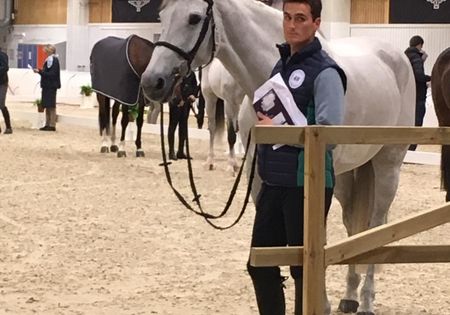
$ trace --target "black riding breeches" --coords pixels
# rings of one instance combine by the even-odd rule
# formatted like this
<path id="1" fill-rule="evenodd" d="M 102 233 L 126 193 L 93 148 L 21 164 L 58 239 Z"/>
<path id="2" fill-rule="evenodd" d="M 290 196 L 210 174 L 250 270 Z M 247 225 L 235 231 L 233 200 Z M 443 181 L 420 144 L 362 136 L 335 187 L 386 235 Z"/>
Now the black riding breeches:
<path id="1" fill-rule="evenodd" d="M 263 185 L 257 199 L 255 219 L 253 229 L 251 247 L 298 246 L 303 245 L 303 216 L 304 212 L 303 209 L 304 191 L 303 187 L 292 188 Z M 261 315 L 275 315 L 284 314 L 285 305 L 282 284 L 283 279 L 281 276 L 279 267 L 253 267 L 247 262 L 247 269 L 252 279 L 257 299 L 259 311 Z M 301 284 L 303 279 L 303 268 L 298 266 L 290 267 L 291 276 L 295 279 L 296 284 L 296 288 L 301 288 Z M 325 219 L 327 215 L 331 204 L 333 192 L 333 188 L 325 188 Z M 301 314 L 301 291 L 296 290 L 296 314 Z"/>
<path id="2" fill-rule="evenodd" d="M 174 153 L 174 137 L 175 131 L 178 125 L 178 141 L 179 139 L 178 147 L 178 151 L 183 152 L 184 146 L 187 136 L 187 131 L 188 123 L 187 125 L 188 120 L 190 107 L 188 102 L 185 102 L 183 106 L 179 106 L 171 103 L 169 107 L 169 122 L 168 133 L 169 151 Z"/>

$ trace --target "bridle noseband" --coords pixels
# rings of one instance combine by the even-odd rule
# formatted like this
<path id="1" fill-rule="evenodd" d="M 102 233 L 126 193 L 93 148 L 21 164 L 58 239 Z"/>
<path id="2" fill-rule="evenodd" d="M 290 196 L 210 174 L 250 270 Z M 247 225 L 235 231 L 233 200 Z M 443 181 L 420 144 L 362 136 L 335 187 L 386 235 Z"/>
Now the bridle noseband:
<path id="1" fill-rule="evenodd" d="M 212 9 L 214 4 L 213 0 L 204 0 L 208 5 L 206 11 L 206 15 L 198 38 L 193 48 L 188 52 L 168 42 L 164 41 L 157 41 L 153 46 L 163 46 L 175 52 L 186 60 L 189 70 L 191 70 L 191 64 L 197 53 L 200 47 L 206 36 L 207 31 L 210 23 L 211 23 L 211 29 L 213 41 L 213 47 L 211 52 L 211 56 L 210 61 L 206 64 L 208 64 L 213 60 L 215 53 L 215 30 L 214 19 Z"/>

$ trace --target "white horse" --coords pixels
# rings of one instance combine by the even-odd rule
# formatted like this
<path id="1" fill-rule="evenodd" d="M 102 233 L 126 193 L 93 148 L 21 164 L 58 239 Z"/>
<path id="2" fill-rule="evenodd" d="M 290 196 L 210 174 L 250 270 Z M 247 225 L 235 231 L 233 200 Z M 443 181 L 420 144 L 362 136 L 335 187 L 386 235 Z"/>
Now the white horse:
<path id="1" fill-rule="evenodd" d="M 183 76 L 189 66 L 196 67 L 208 62 L 215 47 L 215 53 L 243 89 L 246 95 L 251 95 L 266 80 L 279 56 L 274 44 L 283 42 L 282 15 L 279 11 L 252 0 L 191 0 L 187 2 L 179 0 L 166 0 L 160 13 L 162 25 L 161 41 L 168 43 L 155 48 L 150 65 L 141 77 L 145 92 L 150 98 L 161 101 L 167 98 L 179 73 Z M 387 125 L 406 126 L 413 125 L 415 96 L 414 77 L 409 63 L 404 54 L 390 45 L 373 39 L 355 38 L 327 41 L 320 39 L 324 48 L 346 72 L 348 80 L 344 124 L 349 125 Z M 342 206 L 344 223 L 349 235 L 384 223 L 398 186 L 400 168 L 407 149 L 407 145 L 340 145 L 334 150 L 336 178 L 335 194 Z M 367 270 L 359 301 L 357 291 L 361 278 L 353 266 L 349 266 L 346 293 L 339 306 L 342 311 L 367 315 L 374 314 L 373 304 L 374 296 L 374 265 L 369 265 Z M 240 132 L 245 134 L 256 121 L 256 117 L 249 103 L 240 114 Z"/>
<path id="2" fill-rule="evenodd" d="M 220 98 L 224 100 L 224 105 L 227 122 L 227 130 L 229 147 L 228 160 L 228 167 L 234 174 L 239 167 L 238 163 L 236 159 L 234 146 L 236 141 L 236 134 L 238 130 L 238 117 L 240 106 L 244 97 L 244 92 L 219 60 L 214 58 L 210 65 L 202 69 L 202 78 L 201 83 L 202 93 L 204 97 L 206 106 L 206 110 L 208 117 L 208 127 L 210 135 L 210 140 L 209 153 L 207 159 L 206 164 L 211 171 L 214 167 L 214 144 L 216 132 L 216 120 L 212 118 L 216 117 L 216 107 L 217 99 Z"/>

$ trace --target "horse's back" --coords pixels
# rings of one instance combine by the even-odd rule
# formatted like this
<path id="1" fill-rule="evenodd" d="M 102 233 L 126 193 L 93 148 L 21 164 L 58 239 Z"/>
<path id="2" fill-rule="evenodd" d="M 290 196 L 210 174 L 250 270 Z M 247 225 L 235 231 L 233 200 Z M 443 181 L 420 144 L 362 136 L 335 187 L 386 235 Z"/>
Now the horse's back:
<path id="1" fill-rule="evenodd" d="M 128 61 L 128 39 L 110 36 L 100 40 L 93 47 L 90 58 L 91 62 L 90 68 L 92 84 L 94 91 L 119 101 L 123 104 L 132 105 L 137 103 L 139 94 L 140 78 L 132 68 Z"/>
<path id="2" fill-rule="evenodd" d="M 325 49 L 345 72 L 347 77 L 347 89 L 345 99 L 345 112 L 344 125 L 381 126 L 406 126 L 414 124 L 415 105 L 415 89 L 413 71 L 404 53 L 388 44 L 372 39 L 355 37 L 332 40 L 324 45 Z M 337 174 L 350 170 L 370 160 L 380 149 L 382 145 L 340 145 L 335 150 Z"/>

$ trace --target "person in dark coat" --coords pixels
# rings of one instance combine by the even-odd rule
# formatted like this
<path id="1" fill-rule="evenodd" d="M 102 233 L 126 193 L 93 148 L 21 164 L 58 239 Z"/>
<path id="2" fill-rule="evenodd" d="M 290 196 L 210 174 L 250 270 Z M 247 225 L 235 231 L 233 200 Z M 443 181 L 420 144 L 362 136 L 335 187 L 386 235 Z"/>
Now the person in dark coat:
<path id="1" fill-rule="evenodd" d="M 415 121 L 415 126 L 422 126 L 425 113 L 426 109 L 425 105 L 426 103 L 427 83 L 431 80 L 430 76 L 425 74 L 424 67 L 424 63 L 427 57 L 427 55 L 423 50 L 424 39 L 417 35 L 410 39 L 409 47 L 404 51 L 409 60 L 412 66 L 414 74 L 416 85 L 416 98 Z M 415 150 L 417 146 L 416 144 L 412 144 L 409 148 L 409 150 Z"/>
<path id="2" fill-rule="evenodd" d="M 56 48 L 51 44 L 45 46 L 44 50 L 48 57 L 45 61 L 42 69 L 34 69 L 34 72 L 39 73 L 41 77 L 40 85 L 42 89 L 41 99 L 42 101 L 42 105 L 45 109 L 46 115 L 46 122 L 44 127 L 40 128 L 40 130 L 45 131 L 56 131 L 56 101 L 57 89 L 61 88 L 60 75 L 60 66 L 59 61 L 56 54 Z"/>
<path id="3" fill-rule="evenodd" d="M 7 107 L 6 106 L 6 97 L 8 86 L 8 76 L 7 72 L 9 71 L 9 61 L 8 57 L 6 53 L 0 50 L 0 109 L 3 115 L 5 124 L 5 128 L 4 134 L 11 134 L 12 132 L 11 124 L 10 119 L 10 115 Z M 1 127 L 0 130 L 1 133 Z"/>
<path id="4" fill-rule="evenodd" d="M 198 88 L 195 74 L 191 71 L 176 88 L 175 95 L 169 103 L 169 124 L 168 131 L 169 153 L 169 159 L 174 160 L 188 158 L 184 152 L 184 148 L 187 136 L 188 121 L 191 104 L 195 101 Z M 178 150 L 176 155 L 174 149 L 174 138 L 175 130 L 178 125 Z"/>

